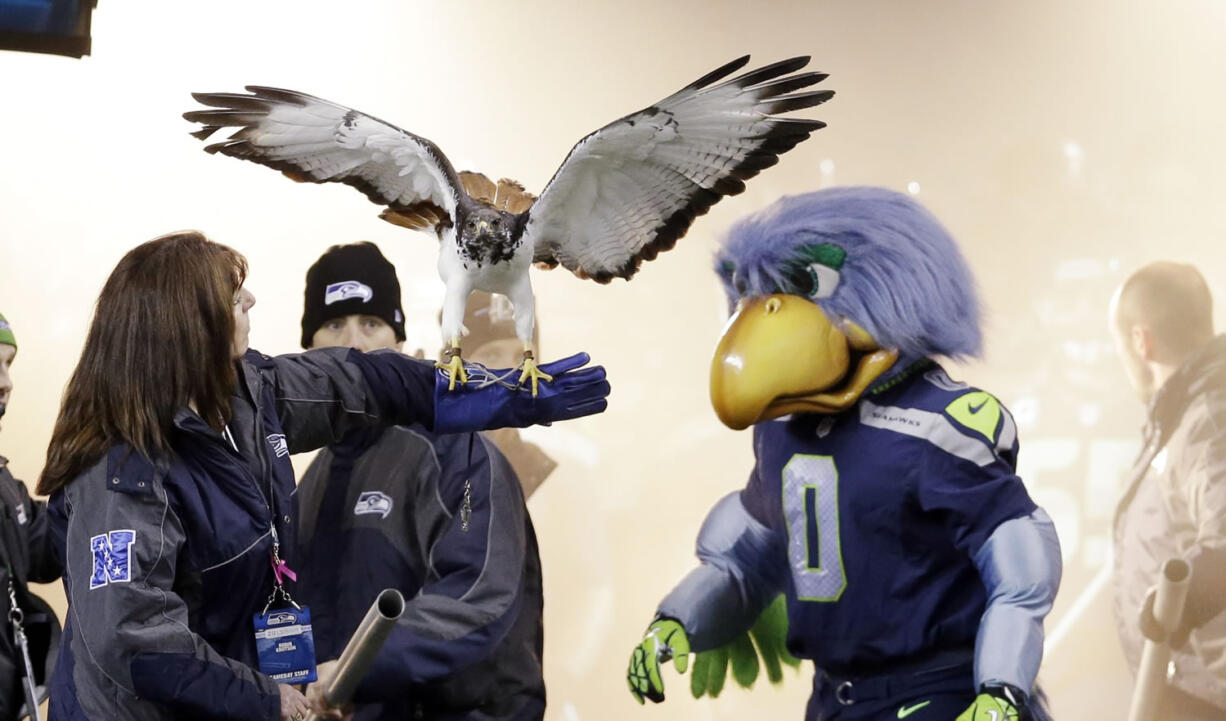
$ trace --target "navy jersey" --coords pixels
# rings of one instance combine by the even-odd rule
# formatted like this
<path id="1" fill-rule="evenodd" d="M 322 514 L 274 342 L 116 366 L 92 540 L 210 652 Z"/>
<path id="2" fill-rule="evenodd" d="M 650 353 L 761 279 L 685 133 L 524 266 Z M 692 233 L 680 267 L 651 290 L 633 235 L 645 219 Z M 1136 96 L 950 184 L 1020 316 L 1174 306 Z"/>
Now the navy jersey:
<path id="1" fill-rule="evenodd" d="M 1031 514 L 1036 508 L 1014 471 L 1018 446 L 1015 426 L 1007 411 L 990 394 L 953 382 L 936 364 L 923 364 L 862 398 L 851 410 L 835 416 L 803 415 L 757 424 L 754 431 L 755 468 L 740 500 L 750 515 L 769 529 L 776 551 L 766 560 L 788 565 L 784 583 L 789 615 L 788 649 L 798 657 L 812 659 L 827 672 L 851 675 L 870 674 L 888 665 L 944 649 L 973 648 L 986 601 L 984 587 L 971 557 L 1002 522 Z"/>

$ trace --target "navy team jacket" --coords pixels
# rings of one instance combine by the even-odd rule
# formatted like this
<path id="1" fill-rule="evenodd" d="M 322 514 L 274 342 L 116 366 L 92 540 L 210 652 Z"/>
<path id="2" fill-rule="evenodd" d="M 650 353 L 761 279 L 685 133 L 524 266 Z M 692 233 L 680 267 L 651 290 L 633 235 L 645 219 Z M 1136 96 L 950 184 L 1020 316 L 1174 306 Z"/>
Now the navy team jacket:
<path id="1" fill-rule="evenodd" d="M 433 422 L 432 395 L 434 372 L 430 365 L 395 353 L 362 354 L 346 349 L 324 349 L 273 358 L 251 351 L 240 362 L 241 373 L 226 434 L 217 433 L 186 408 L 175 417 L 171 456 L 148 460 L 121 444 L 50 498 L 53 533 L 65 565 L 64 580 L 69 606 L 59 661 L 50 684 L 50 718 L 60 721 L 142 719 L 279 719 L 279 694 L 273 681 L 258 672 L 252 616 L 263 608 L 274 584 L 270 561 L 274 534 L 279 538 L 284 559 L 294 567 L 292 507 L 294 480 L 288 454 L 331 444 L 353 429 L 374 424 Z"/>

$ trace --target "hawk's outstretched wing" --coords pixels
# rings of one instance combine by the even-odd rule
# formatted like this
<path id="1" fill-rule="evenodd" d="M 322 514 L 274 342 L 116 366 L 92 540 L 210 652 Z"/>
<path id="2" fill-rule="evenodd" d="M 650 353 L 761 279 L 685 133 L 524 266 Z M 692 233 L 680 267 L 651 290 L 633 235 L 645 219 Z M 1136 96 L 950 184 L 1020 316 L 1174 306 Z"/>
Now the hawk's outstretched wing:
<path id="1" fill-rule="evenodd" d="M 713 87 L 708 87 L 744 66 L 750 57 L 745 56 L 712 72 L 655 105 L 617 121 L 585 137 L 573 149 L 530 210 L 526 234 L 534 249 L 534 260 L 551 266 L 562 265 L 579 275 L 607 283 L 614 277 L 631 278 L 642 262 L 673 246 L 695 219 L 724 196 L 743 192 L 745 180 L 777 162 L 778 156 L 826 125 L 820 121 L 773 117 L 779 113 L 816 106 L 832 97 L 833 91 L 792 92 L 823 81 L 825 73 L 791 74 L 808 64 L 809 57 L 792 58 L 744 74 Z"/>
<path id="2" fill-rule="evenodd" d="M 386 205 L 400 218 L 421 219 L 421 227 L 452 224 L 461 188 L 459 177 L 442 151 L 430 141 L 358 111 L 304 93 L 260 86 L 245 86 L 251 95 L 224 93 L 193 93 L 198 102 L 218 109 L 189 111 L 182 117 L 205 126 L 191 135 L 204 140 L 223 127 L 238 127 L 228 139 L 206 146 L 205 151 L 253 161 L 284 172 L 289 178 L 304 182 L 342 182 L 357 188 L 375 203 Z"/>

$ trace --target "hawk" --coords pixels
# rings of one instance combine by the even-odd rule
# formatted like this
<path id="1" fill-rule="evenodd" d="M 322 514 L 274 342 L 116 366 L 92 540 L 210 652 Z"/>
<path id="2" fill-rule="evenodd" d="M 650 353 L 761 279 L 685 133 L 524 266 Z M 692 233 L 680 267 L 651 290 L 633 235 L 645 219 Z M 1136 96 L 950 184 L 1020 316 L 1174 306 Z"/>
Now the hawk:
<path id="1" fill-rule="evenodd" d="M 459 349 L 468 294 L 475 289 L 506 295 L 514 307 L 516 331 L 524 350 L 519 383 L 552 380 L 537 368 L 533 353 L 534 300 L 528 271 L 531 264 L 551 268 L 559 265 L 599 283 L 631 278 L 644 262 L 673 247 L 695 220 L 723 197 L 743 192 L 746 180 L 778 162 L 779 157 L 826 123 L 777 115 L 816 106 L 834 96 L 831 90 L 804 90 L 828 77 L 819 72 L 797 72 L 808 64 L 809 56 L 791 58 L 724 80 L 749 63 L 746 55 L 712 71 L 663 100 L 601 128 L 577 142 L 537 199 L 512 179 L 493 182 L 479 173 L 457 172 L 439 147 L 429 140 L 354 109 L 299 92 L 262 86 L 246 86 L 247 93 L 193 93 L 194 99 L 211 108 L 184 113 L 184 119 L 204 126 L 191 134 L 204 141 L 222 128 L 238 128 L 224 140 L 207 145 L 204 150 L 264 164 L 298 181 L 348 183 L 385 208 L 379 217 L 406 228 L 435 231 L 440 241 L 439 272 L 446 288 L 441 322 L 446 361 L 438 364 L 450 373 L 452 385 L 467 378 Z"/>

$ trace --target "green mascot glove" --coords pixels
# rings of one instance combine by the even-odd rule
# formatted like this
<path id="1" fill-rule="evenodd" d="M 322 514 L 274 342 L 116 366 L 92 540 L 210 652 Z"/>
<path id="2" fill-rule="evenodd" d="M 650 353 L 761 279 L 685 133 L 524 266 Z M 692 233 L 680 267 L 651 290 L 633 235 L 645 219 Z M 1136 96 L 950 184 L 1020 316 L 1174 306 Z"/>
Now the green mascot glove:
<path id="1" fill-rule="evenodd" d="M 714 698 L 718 697 L 725 684 L 731 651 L 730 644 L 726 645 L 695 654 L 694 668 L 691 677 L 691 691 L 695 699 L 707 694 Z"/>
<path id="2" fill-rule="evenodd" d="M 648 628 L 642 641 L 633 651 L 627 673 L 627 681 L 632 694 L 641 705 L 645 697 L 657 703 L 664 700 L 663 683 L 659 666 L 672 658 L 678 673 L 684 673 L 688 666 L 690 647 L 686 632 L 680 623 L 672 619 L 661 618 L 654 621 Z"/>
<path id="3" fill-rule="evenodd" d="M 968 709 L 957 717 L 956 721 L 1026 721 L 1030 716 L 1022 712 L 1026 707 L 1025 696 L 1017 688 L 1007 685 L 981 686 L 980 693 Z"/>
<path id="4" fill-rule="evenodd" d="M 793 668 L 799 668 L 800 661 L 786 650 L 788 623 L 786 600 L 783 595 L 779 595 L 761 614 L 749 631 L 761 656 L 769 681 L 774 685 L 782 681 L 782 665 L 787 665 Z"/>
<path id="5" fill-rule="evenodd" d="M 780 594 L 760 615 L 748 632 L 740 635 L 721 647 L 696 653 L 691 680 L 691 692 L 696 699 L 706 695 L 717 698 L 724 687 L 729 667 L 737 684 L 749 689 L 756 680 L 761 668 L 765 669 L 768 680 L 775 685 L 782 681 L 782 666 L 799 667 L 799 660 L 786 651 L 786 641 L 788 628 L 785 598 Z"/>

